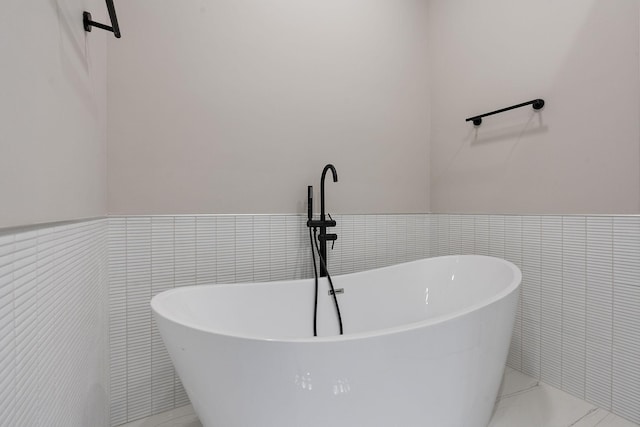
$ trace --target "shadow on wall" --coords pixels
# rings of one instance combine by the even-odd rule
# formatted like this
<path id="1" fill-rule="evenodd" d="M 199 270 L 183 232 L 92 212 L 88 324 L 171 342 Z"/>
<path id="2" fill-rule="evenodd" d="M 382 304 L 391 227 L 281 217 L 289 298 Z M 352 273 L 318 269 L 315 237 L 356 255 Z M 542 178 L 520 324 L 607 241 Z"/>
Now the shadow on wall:
<path id="1" fill-rule="evenodd" d="M 88 111 L 98 120 L 100 110 L 95 103 L 95 98 L 92 87 L 92 72 L 91 53 L 89 43 L 89 38 L 85 33 L 83 25 L 82 14 L 85 8 L 97 9 L 92 13 L 102 18 L 104 5 L 94 0 L 89 5 L 73 0 L 49 0 L 57 16 L 58 28 L 58 49 L 60 64 L 66 81 L 74 90 Z M 100 43 L 104 43 L 104 35 L 92 33 L 91 37 L 99 37 Z"/>
<path id="2" fill-rule="evenodd" d="M 448 172 L 465 149 L 472 150 L 475 146 L 488 145 L 498 143 L 510 142 L 511 147 L 504 158 L 498 163 L 506 170 L 509 166 L 509 162 L 523 138 L 548 132 L 549 128 L 543 121 L 544 109 L 540 111 L 531 111 L 525 123 L 512 121 L 507 123 L 499 117 L 496 117 L 495 122 L 491 123 L 488 120 L 480 126 L 474 126 L 469 124 L 470 128 L 465 138 L 461 141 L 457 150 L 454 155 L 450 158 L 448 165 L 443 169 L 443 175 Z M 476 179 L 482 175 L 481 170 L 475 170 L 472 174 L 468 175 L 464 172 L 461 176 L 465 176 L 469 179 Z M 434 177 L 434 182 L 437 182 L 442 175 Z M 456 172 L 460 175 L 461 171 Z"/>
<path id="3" fill-rule="evenodd" d="M 542 118 L 543 112 L 532 112 L 528 120 L 524 125 L 520 124 L 508 125 L 499 127 L 495 127 L 484 130 L 479 127 L 474 127 L 474 131 L 470 142 L 472 146 L 478 144 L 482 144 L 506 141 L 514 141 L 514 149 L 524 136 L 533 135 L 548 132 L 548 126 L 544 124 Z"/>

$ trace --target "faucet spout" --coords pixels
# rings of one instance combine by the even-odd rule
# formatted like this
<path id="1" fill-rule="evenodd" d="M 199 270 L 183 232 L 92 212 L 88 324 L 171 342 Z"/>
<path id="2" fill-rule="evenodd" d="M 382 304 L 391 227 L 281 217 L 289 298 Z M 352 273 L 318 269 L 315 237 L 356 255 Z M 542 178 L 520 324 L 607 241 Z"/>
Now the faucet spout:
<path id="1" fill-rule="evenodd" d="M 332 227 L 336 225 L 335 221 L 326 221 L 325 202 L 325 196 L 324 185 L 327 171 L 331 170 L 334 183 L 338 181 L 338 178 L 336 168 L 331 164 L 327 164 L 323 170 L 321 178 L 321 204 L 320 229 L 320 234 L 319 238 L 320 242 L 320 256 L 324 262 L 321 263 L 320 276 L 323 277 L 327 276 L 326 264 L 327 262 L 327 240 L 334 241 L 338 238 L 336 234 L 327 234 L 327 227 Z"/>
<path id="2" fill-rule="evenodd" d="M 337 172 L 335 167 L 331 164 L 327 164 L 324 168 L 321 177 L 321 216 L 320 218 L 322 222 L 326 219 L 325 214 L 325 199 L 324 184 L 327 171 L 331 169 L 333 180 L 333 182 L 338 182 Z"/>

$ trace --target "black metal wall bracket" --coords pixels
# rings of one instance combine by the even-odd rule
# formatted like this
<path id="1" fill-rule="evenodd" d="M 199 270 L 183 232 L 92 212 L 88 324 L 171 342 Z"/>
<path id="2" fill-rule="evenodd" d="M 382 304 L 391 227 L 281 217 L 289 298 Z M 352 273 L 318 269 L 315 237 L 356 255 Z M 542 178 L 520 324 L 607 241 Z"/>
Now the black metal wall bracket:
<path id="1" fill-rule="evenodd" d="M 475 126 L 480 126 L 482 122 L 482 118 L 488 116 L 508 111 L 514 109 L 529 105 L 533 105 L 532 106 L 534 110 L 539 110 L 543 108 L 546 102 L 542 99 L 537 99 L 530 101 L 509 107 L 498 110 L 469 118 L 464 121 L 472 121 Z"/>
<path id="2" fill-rule="evenodd" d="M 106 25 L 93 21 L 90 13 L 86 11 L 83 14 L 83 22 L 85 31 L 90 32 L 92 31 L 92 27 L 96 27 L 108 31 L 113 32 L 116 38 L 121 38 L 121 35 L 116 14 L 115 8 L 112 0 L 106 0 L 106 3 L 112 26 L 110 27 Z"/>

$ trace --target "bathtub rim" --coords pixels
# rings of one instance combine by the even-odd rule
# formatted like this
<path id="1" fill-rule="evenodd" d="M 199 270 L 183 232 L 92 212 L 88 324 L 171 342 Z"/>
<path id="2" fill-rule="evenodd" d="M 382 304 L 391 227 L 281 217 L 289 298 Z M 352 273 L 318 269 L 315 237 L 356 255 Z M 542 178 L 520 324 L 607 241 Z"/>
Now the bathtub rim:
<path id="1" fill-rule="evenodd" d="M 502 263 L 509 267 L 514 273 L 514 280 L 506 288 L 490 297 L 463 309 L 429 319 L 371 331 L 331 336 L 295 338 L 272 338 L 257 336 L 233 334 L 219 331 L 204 327 L 193 322 L 175 319 L 160 312 L 157 308 L 161 301 L 169 297 L 173 294 L 185 292 L 196 288 L 211 287 L 235 287 L 265 285 L 276 281 L 228 284 L 212 284 L 184 286 L 167 290 L 160 293 L 151 298 L 150 305 L 154 314 L 168 321 L 197 331 L 229 338 L 261 342 L 281 343 L 286 344 L 340 342 L 374 338 L 412 331 L 422 328 L 439 324 L 456 318 L 461 317 L 489 306 L 507 297 L 512 293 L 519 289 L 522 281 L 522 274 L 520 269 L 514 264 L 502 258 L 482 255 L 447 255 L 443 256 L 426 258 L 358 272 L 344 274 L 334 277 L 343 277 L 366 272 L 383 270 L 407 264 L 422 262 L 426 260 L 455 258 L 466 257 L 491 259 Z M 302 280 L 315 280 L 311 279 L 298 279 L 277 281 L 279 283 L 298 282 Z"/>

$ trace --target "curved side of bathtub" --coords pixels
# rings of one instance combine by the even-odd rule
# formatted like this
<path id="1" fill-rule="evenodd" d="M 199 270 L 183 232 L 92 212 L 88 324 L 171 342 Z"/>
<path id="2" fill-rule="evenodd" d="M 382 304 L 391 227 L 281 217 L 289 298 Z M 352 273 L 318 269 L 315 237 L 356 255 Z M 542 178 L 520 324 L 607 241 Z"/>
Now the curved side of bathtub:
<path id="1" fill-rule="evenodd" d="M 490 418 L 506 358 L 516 310 L 518 294 L 516 287 L 502 298 L 478 309 L 445 321 L 389 334 L 334 341 L 309 342 L 257 340 L 216 334 L 183 326 L 155 313 L 157 322 L 172 359 L 196 411 L 205 427 L 350 427 L 362 425 L 373 427 L 403 426 L 476 427 L 486 426 Z"/>

